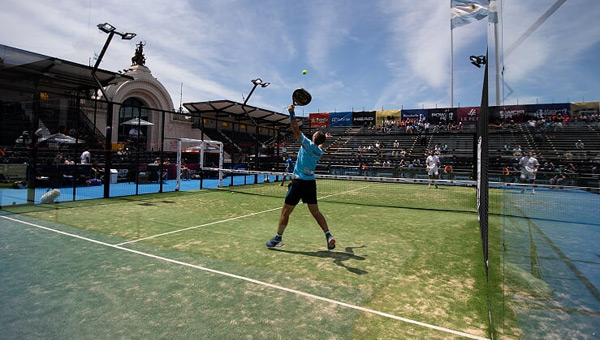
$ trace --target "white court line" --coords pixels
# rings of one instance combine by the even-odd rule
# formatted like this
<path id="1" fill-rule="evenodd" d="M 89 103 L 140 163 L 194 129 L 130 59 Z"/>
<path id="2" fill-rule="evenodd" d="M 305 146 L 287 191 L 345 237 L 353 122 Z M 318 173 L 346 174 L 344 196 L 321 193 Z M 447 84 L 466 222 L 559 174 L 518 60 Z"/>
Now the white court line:
<path id="1" fill-rule="evenodd" d="M 363 307 L 343 302 L 285 287 L 261 281 L 238 275 L 180 261 L 127 248 L 117 245 L 115 245 L 62 231 L 32 223 L 4 216 L 0 216 L 2 218 L 12 221 L 59 234 L 79 239 L 107 247 L 124 251 L 154 259 L 204 271 L 214 274 L 249 282 L 258 285 L 290 293 L 308 298 L 322 301 L 363 312 L 381 316 L 387 318 L 412 324 L 439 331 L 464 337 L 477 340 L 490 340 L 490 339 L 462 332 L 409 319 Z"/>
<path id="2" fill-rule="evenodd" d="M 233 221 L 239 219 L 269 212 L 277 210 L 283 207 L 277 207 L 257 212 L 239 216 L 217 221 L 215 221 L 203 224 L 185 228 L 159 234 L 153 235 L 123 242 L 116 245 L 120 246 L 133 243 L 141 241 L 155 238 L 173 234 L 190 230 L 212 225 Z M 351 192 L 361 190 L 369 186 L 364 187 L 355 189 L 339 193 L 328 195 L 318 199 L 325 199 L 333 196 Z"/>
<path id="3" fill-rule="evenodd" d="M 159 234 L 149 236 L 128 241 L 117 244 L 117 246 L 121 246 L 127 244 L 134 243 L 140 241 L 159 237 L 177 233 L 199 228 L 212 225 L 228 222 L 247 217 L 265 213 L 281 209 L 281 207 L 276 207 L 278 208 L 274 208 L 239 216 L 217 221 L 215 221 L 195 226 L 185 228 Z"/>

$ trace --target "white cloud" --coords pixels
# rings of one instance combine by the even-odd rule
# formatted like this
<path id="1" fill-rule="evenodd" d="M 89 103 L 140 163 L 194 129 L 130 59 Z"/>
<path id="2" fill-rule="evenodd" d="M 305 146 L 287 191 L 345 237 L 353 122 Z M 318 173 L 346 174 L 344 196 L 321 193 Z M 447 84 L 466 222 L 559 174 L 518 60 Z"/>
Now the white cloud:
<path id="1" fill-rule="evenodd" d="M 525 2 L 513 2 L 504 6 L 503 17 L 503 39 L 505 52 L 515 46 L 513 52 L 504 59 L 504 79 L 515 91 L 509 100 L 514 103 L 519 97 L 521 102 L 526 98 L 536 98 L 543 101 L 566 101 L 569 96 L 576 97 L 594 88 L 597 94 L 597 78 L 599 69 L 596 65 L 586 64 L 582 62 L 589 59 L 597 52 L 600 39 L 600 26 L 596 23 L 600 15 L 600 8 L 595 0 L 567 1 L 520 44 L 514 43 L 555 3 L 541 0 L 533 0 Z"/>
<path id="2" fill-rule="evenodd" d="M 121 30 L 139 33 L 134 40 L 128 42 L 115 38 L 101 64 L 102 68 L 115 71 L 128 67 L 137 42 L 144 41 L 147 65 L 171 93 L 174 102 L 178 102 L 180 87 L 184 82 L 184 101 L 225 99 L 241 100 L 251 89 L 250 79 L 260 77 L 272 85 L 254 92 L 251 103 L 276 110 L 288 102 L 291 90 L 300 86 L 312 89 L 314 106 L 324 111 L 336 109 L 341 111 L 356 107 L 366 108 L 421 107 L 422 102 L 449 105 L 450 50 L 449 5 L 438 0 L 380 0 L 376 2 L 346 1 L 307 1 L 283 2 L 275 0 L 251 1 L 145 0 L 143 11 L 132 10 L 136 5 L 117 0 L 93 1 L 41 0 L 6 0 L 0 13 L 0 41 L 4 44 L 85 64 L 104 44 L 107 35 L 97 31 L 96 24 L 107 21 Z M 600 26 L 595 23 L 600 10 L 593 0 L 569 1 L 506 62 L 506 77 L 514 88 L 529 98 L 535 95 L 531 82 L 552 83 L 550 76 L 559 76 L 566 90 L 577 92 L 585 85 L 573 84 L 578 80 L 565 78 L 575 75 L 592 91 L 591 80 L 600 71 L 582 70 L 580 65 L 597 52 L 600 35 Z M 468 64 L 468 55 L 484 53 L 488 23 L 484 20 L 454 30 L 455 77 L 455 103 L 478 105 L 481 92 L 481 72 Z M 548 0 L 532 0 L 525 2 L 509 2 L 504 33 L 505 46 L 509 44 L 550 6 Z M 556 92 L 560 84 L 543 91 Z M 300 70 L 309 69 L 308 76 L 302 76 Z"/>

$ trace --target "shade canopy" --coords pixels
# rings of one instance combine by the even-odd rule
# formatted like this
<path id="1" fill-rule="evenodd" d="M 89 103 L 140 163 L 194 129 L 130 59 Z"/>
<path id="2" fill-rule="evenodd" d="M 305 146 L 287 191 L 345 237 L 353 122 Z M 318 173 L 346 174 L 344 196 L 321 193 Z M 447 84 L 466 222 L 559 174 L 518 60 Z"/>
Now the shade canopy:
<path id="1" fill-rule="evenodd" d="M 98 85 L 92 77 L 92 67 L 53 57 L 43 55 L 0 44 L 0 85 L 9 86 L 13 89 L 28 89 L 35 88 L 41 91 L 47 91 L 51 92 L 60 91 L 76 92 L 97 89 Z M 132 77 L 117 73 L 99 69 L 95 72 L 103 87 L 124 81 L 133 79 Z"/>
<path id="2" fill-rule="evenodd" d="M 55 133 L 44 138 L 40 138 L 38 142 L 44 142 L 57 143 L 70 144 L 83 143 L 86 141 L 61 133 Z"/>
<path id="3" fill-rule="evenodd" d="M 183 104 L 185 108 L 189 111 L 192 116 L 204 119 L 210 119 L 227 122 L 251 125 L 273 129 L 283 129 L 288 128 L 290 123 L 289 116 L 284 114 L 269 110 L 247 105 L 229 100 L 218 100 L 214 101 L 187 103 Z"/>
<path id="4" fill-rule="evenodd" d="M 145 120 L 138 118 L 134 118 L 121 123 L 121 125 L 143 126 L 153 126 L 154 124 Z"/>

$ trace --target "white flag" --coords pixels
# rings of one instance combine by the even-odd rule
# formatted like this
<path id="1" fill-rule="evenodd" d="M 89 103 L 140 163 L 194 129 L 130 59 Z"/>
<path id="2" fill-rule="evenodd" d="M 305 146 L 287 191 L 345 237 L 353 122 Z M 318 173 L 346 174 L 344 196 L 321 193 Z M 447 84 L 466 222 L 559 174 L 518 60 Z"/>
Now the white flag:
<path id="1" fill-rule="evenodd" d="M 451 29 L 457 28 L 482 19 L 489 15 L 489 10 L 490 0 L 451 0 Z"/>
<path id="2" fill-rule="evenodd" d="M 492 23 L 498 23 L 498 14 L 497 1 L 495 0 L 490 0 L 489 9 L 489 22 Z"/>

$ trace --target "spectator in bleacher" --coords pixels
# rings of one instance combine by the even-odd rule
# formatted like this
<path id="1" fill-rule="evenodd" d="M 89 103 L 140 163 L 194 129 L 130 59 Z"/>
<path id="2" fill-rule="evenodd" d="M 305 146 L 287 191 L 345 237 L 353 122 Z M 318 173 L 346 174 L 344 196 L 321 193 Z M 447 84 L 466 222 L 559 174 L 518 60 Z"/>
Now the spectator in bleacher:
<path id="1" fill-rule="evenodd" d="M 403 168 L 407 167 L 407 163 L 405 159 L 403 158 L 402 158 L 399 163 L 398 166 L 399 168 Z"/>
<path id="2" fill-rule="evenodd" d="M 181 179 L 190 180 L 191 178 L 191 171 L 182 161 L 181 166 Z"/>
<path id="3" fill-rule="evenodd" d="M 570 151 L 566 151 L 564 155 L 564 157 L 567 161 L 571 161 L 573 158 L 573 153 Z"/>
<path id="4" fill-rule="evenodd" d="M 544 162 L 542 170 L 543 169 L 545 171 L 553 171 L 555 170 L 555 166 L 552 161 L 548 161 L 548 160 Z"/>
<path id="5" fill-rule="evenodd" d="M 576 149 L 579 150 L 583 150 L 584 148 L 584 143 L 580 140 L 578 140 L 575 144 Z"/>
<path id="6" fill-rule="evenodd" d="M 508 127 L 508 128 L 512 130 L 513 129 L 515 129 L 517 125 L 516 125 L 515 121 L 511 119 L 509 122 Z"/>
<path id="7" fill-rule="evenodd" d="M 573 163 L 568 163 L 566 167 L 565 168 L 565 172 L 573 174 L 578 173 L 578 171 L 576 167 Z"/>
<path id="8" fill-rule="evenodd" d="M 510 175 L 510 169 L 508 165 L 505 165 L 502 170 L 502 177 L 504 182 L 508 182 L 507 178 L 508 179 Z"/>
<path id="9" fill-rule="evenodd" d="M 503 128 L 503 127 L 502 123 L 498 120 L 497 120 L 494 122 L 489 124 L 489 128 L 492 129 L 497 129 L 502 130 Z"/>
<path id="10" fill-rule="evenodd" d="M 397 156 L 399 151 L 398 152 L 399 144 L 398 140 L 395 140 L 393 143 L 393 147 L 392 156 Z"/>
<path id="11" fill-rule="evenodd" d="M 164 184 L 166 182 L 168 178 L 168 174 L 167 167 L 169 163 L 170 163 L 168 159 L 164 159 L 162 163 L 163 167 L 162 168 L 162 172 L 160 176 L 160 177 Z M 158 164 L 159 165 L 161 164 L 160 159 L 160 157 L 156 157 L 154 164 Z"/>
<path id="12" fill-rule="evenodd" d="M 516 157 L 512 159 L 512 161 L 510 167 L 509 166 L 510 173 L 514 175 L 512 178 L 511 182 L 518 182 L 519 180 L 519 178 L 518 174 L 520 173 L 519 158 Z"/>
<path id="13" fill-rule="evenodd" d="M 559 174 L 555 174 L 549 181 L 550 185 L 558 185 L 562 184 L 563 181 L 566 180 L 566 176 L 564 174 L 560 173 Z"/>
<path id="14" fill-rule="evenodd" d="M 517 157 L 523 156 L 522 155 L 522 150 L 520 145 L 517 145 L 513 150 L 513 155 Z"/>
<path id="15" fill-rule="evenodd" d="M 281 146 L 281 150 L 282 156 L 285 160 L 286 154 L 287 156 L 287 151 L 286 142 L 284 142 L 286 141 L 282 142 Z"/>
<path id="16" fill-rule="evenodd" d="M 90 175 L 95 179 L 103 180 L 104 169 L 99 166 L 96 160 L 92 164 Z"/>
<path id="17" fill-rule="evenodd" d="M 62 153 L 61 155 L 60 153 L 56 155 L 54 159 L 54 163 L 58 164 L 62 164 L 64 163 L 64 159 Z"/>

